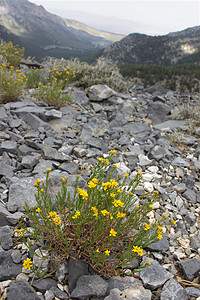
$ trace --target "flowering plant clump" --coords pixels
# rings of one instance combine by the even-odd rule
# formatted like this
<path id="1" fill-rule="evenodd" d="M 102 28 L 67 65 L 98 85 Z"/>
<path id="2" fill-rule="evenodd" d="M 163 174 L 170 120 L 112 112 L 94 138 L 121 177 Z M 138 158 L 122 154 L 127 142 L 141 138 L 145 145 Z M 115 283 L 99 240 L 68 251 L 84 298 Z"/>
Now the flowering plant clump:
<path id="1" fill-rule="evenodd" d="M 26 72 L 27 81 L 26 82 L 26 88 L 28 89 L 36 87 L 38 87 L 39 82 L 41 82 L 43 80 L 44 76 L 44 70 L 43 72 L 42 68 L 36 69 L 38 68 L 31 68 L 30 70 Z"/>
<path id="2" fill-rule="evenodd" d="M 86 190 L 78 187 L 78 181 L 76 182 L 74 195 L 70 195 L 67 189 L 67 178 L 61 178 L 61 188 L 56 197 L 56 203 L 54 204 L 48 191 L 50 169 L 47 169 L 47 174 L 45 182 L 42 182 L 38 179 L 35 184 L 37 191 L 35 195 L 38 207 L 30 209 L 26 203 L 24 207 L 26 214 L 34 230 L 29 230 L 22 221 L 21 224 L 23 230 L 20 231 L 20 237 L 34 254 L 32 246 L 34 240 L 38 246 L 43 246 L 49 253 L 49 258 L 53 261 L 63 262 L 70 257 L 80 259 L 86 262 L 95 270 L 100 274 L 105 277 L 122 274 L 123 268 L 132 260 L 143 255 L 145 247 L 157 241 L 162 238 L 163 226 L 166 220 L 166 216 L 152 223 L 148 219 L 148 214 L 153 208 L 153 203 L 157 197 L 157 191 L 152 195 L 138 198 L 135 194 L 135 190 L 142 178 L 140 170 L 128 184 L 128 174 L 121 180 L 114 179 L 114 172 L 117 166 L 112 164 L 112 158 L 116 155 L 116 151 L 112 150 L 107 158 L 99 158 L 99 162 L 95 166 L 92 174 L 88 182 Z M 139 265 L 142 268 L 149 264 Z"/>
<path id="3" fill-rule="evenodd" d="M 38 84 L 38 88 L 35 92 L 35 95 L 39 101 L 43 101 L 58 108 L 72 103 L 72 99 L 71 94 L 69 91 L 65 93 L 64 94 L 63 90 L 75 76 L 75 73 L 70 71 L 72 70 L 68 68 L 63 71 L 65 72 L 58 72 L 56 68 L 52 68 L 54 69 L 49 71 L 50 75 L 46 78 L 45 82 L 43 85 L 40 81 Z"/>
<path id="4" fill-rule="evenodd" d="M 19 69 L 15 69 L 13 65 L 9 67 L 4 64 L 3 63 L 0 67 L 0 88 L 1 102 L 5 103 L 8 102 L 18 99 L 21 94 L 23 93 L 25 85 L 26 79 L 26 77 L 23 72 L 22 73 Z"/>
<path id="5" fill-rule="evenodd" d="M 18 66 L 21 62 L 23 58 L 24 54 L 24 48 L 19 48 L 18 45 L 14 46 L 10 40 L 8 43 L 4 42 L 1 42 L 0 47 L 0 55 L 2 55 L 6 60 L 9 66 L 13 66 L 14 68 Z"/>

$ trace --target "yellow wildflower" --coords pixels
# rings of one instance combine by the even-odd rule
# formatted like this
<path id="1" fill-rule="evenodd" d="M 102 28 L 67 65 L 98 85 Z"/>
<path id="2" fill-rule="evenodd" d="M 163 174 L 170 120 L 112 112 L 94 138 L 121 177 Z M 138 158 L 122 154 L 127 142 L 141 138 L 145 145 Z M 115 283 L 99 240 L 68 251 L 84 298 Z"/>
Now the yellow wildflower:
<path id="1" fill-rule="evenodd" d="M 124 213 L 122 213 L 118 212 L 117 214 L 117 218 L 122 218 L 127 215 Z"/>
<path id="2" fill-rule="evenodd" d="M 139 248 L 141 247 L 135 246 L 134 246 L 132 250 L 134 252 L 140 255 L 141 256 L 143 256 L 143 249 Z"/>
<path id="3" fill-rule="evenodd" d="M 104 160 L 101 156 L 99 159 L 99 161 L 102 165 L 104 161 Z"/>
<path id="4" fill-rule="evenodd" d="M 108 249 L 105 251 L 106 256 L 109 256 L 110 252 Z"/>
<path id="5" fill-rule="evenodd" d="M 25 269 L 29 269 L 29 271 L 32 266 L 32 262 L 30 258 L 27 258 L 27 260 L 24 260 L 23 265 L 23 266 Z"/>
<path id="6" fill-rule="evenodd" d="M 54 218 L 53 217 L 53 221 L 56 225 L 60 225 L 61 221 L 61 218 L 57 216 Z"/>
<path id="7" fill-rule="evenodd" d="M 101 210 L 102 215 L 105 216 L 109 215 L 109 212 L 105 209 L 103 210 Z"/>
<path id="8" fill-rule="evenodd" d="M 98 247 L 96 250 L 97 253 L 100 253 L 100 251 Z"/>
<path id="9" fill-rule="evenodd" d="M 137 175 L 141 176 L 143 174 L 141 173 L 143 172 L 139 171 L 138 170 Z"/>
<path id="10" fill-rule="evenodd" d="M 176 223 L 176 221 L 173 221 L 174 226 Z"/>
<path id="11" fill-rule="evenodd" d="M 71 217 L 74 219 L 78 218 L 80 216 L 80 212 L 78 211 L 75 212 L 77 213 L 73 216 Z"/>
<path id="12" fill-rule="evenodd" d="M 114 198 L 116 194 L 115 193 L 111 193 L 110 196 L 112 198 Z"/>
<path id="13" fill-rule="evenodd" d="M 154 209 L 153 205 L 150 205 L 149 207 L 150 209 Z"/>
<path id="14" fill-rule="evenodd" d="M 21 236 L 22 236 L 24 229 L 22 228 L 20 229 L 15 229 L 14 231 L 20 235 Z"/>
<path id="15" fill-rule="evenodd" d="M 48 216 L 48 218 L 56 218 L 57 217 L 57 213 L 52 211 L 51 211 Z"/>
<path id="16" fill-rule="evenodd" d="M 117 206 L 121 207 L 125 206 L 124 205 L 123 201 L 122 203 L 121 200 L 116 200 L 116 199 L 112 202 L 115 207 L 119 207 Z"/>
<path id="17" fill-rule="evenodd" d="M 150 260 L 149 262 L 148 260 L 147 265 L 149 265 L 150 267 L 151 263 Z"/>
<path id="18" fill-rule="evenodd" d="M 110 154 L 113 154 L 115 157 L 117 152 L 115 151 L 117 150 L 110 150 Z"/>
<path id="19" fill-rule="evenodd" d="M 78 189 L 77 191 L 79 195 L 83 197 L 83 199 L 87 200 L 88 194 L 86 191 L 79 188 Z"/>
<path id="20" fill-rule="evenodd" d="M 47 168 L 47 172 L 50 172 L 51 170 L 51 168 Z"/>
<path id="21" fill-rule="evenodd" d="M 38 209 L 37 207 L 36 212 L 41 213 L 41 209 L 39 207 Z"/>
<path id="22" fill-rule="evenodd" d="M 129 177 L 129 174 L 128 173 L 126 174 L 125 175 L 126 178 Z"/>
<path id="23" fill-rule="evenodd" d="M 157 228 L 158 234 L 160 234 L 164 231 L 162 227 L 158 226 Z"/>
<path id="24" fill-rule="evenodd" d="M 146 223 L 144 223 L 145 229 L 146 231 L 150 229 L 150 226 Z"/>
<path id="25" fill-rule="evenodd" d="M 111 228 L 109 236 L 114 236 L 115 237 L 117 233 L 113 228 Z"/>
<path id="26" fill-rule="evenodd" d="M 167 215 L 164 215 L 164 219 L 167 219 Z"/>
<path id="27" fill-rule="evenodd" d="M 117 164 L 114 163 L 113 166 L 115 168 L 117 168 Z"/>
<path id="28" fill-rule="evenodd" d="M 160 240 L 164 237 L 160 234 L 158 234 L 157 238 Z"/>

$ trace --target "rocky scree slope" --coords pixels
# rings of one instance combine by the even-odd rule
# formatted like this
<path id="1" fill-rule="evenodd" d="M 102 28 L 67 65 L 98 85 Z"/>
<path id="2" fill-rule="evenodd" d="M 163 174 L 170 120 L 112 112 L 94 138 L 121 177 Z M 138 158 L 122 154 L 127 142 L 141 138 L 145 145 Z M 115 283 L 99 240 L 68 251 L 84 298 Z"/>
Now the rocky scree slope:
<path id="1" fill-rule="evenodd" d="M 185 121 L 169 120 L 170 113 L 174 108 L 190 98 L 195 107 L 195 95 L 181 94 L 160 88 L 155 86 L 145 90 L 133 86 L 129 94 L 120 94 L 103 85 L 91 86 L 86 92 L 73 87 L 74 105 L 57 110 L 44 103 L 35 103 L 26 94 L 20 101 L 8 103 L 0 107 L 0 235 L 0 298 L 9 300 L 18 299 L 44 300 L 57 299 L 104 299 L 108 300 L 125 299 L 141 300 L 160 299 L 164 300 L 171 299 L 177 300 L 200 299 L 199 279 L 200 265 L 200 184 L 199 180 L 200 162 L 200 142 L 195 136 L 183 135 L 185 151 L 181 151 L 173 145 L 169 137 L 178 128 L 188 127 Z M 71 192 L 77 176 L 79 174 L 81 187 L 86 187 L 92 166 L 100 156 L 107 154 L 110 149 L 116 149 L 118 154 L 115 160 L 119 174 L 132 173 L 141 169 L 143 176 L 143 184 L 135 192 L 138 196 L 146 191 L 158 190 L 159 198 L 149 216 L 151 221 L 166 213 L 170 220 L 177 220 L 177 225 L 167 226 L 162 240 L 145 249 L 144 261 L 150 260 L 152 264 L 138 274 L 138 278 L 130 277 L 115 277 L 105 280 L 96 274 L 91 274 L 85 262 L 70 260 L 59 267 L 54 277 L 38 281 L 34 279 L 31 286 L 32 274 L 23 269 L 22 262 L 29 256 L 36 261 L 37 256 L 32 257 L 23 243 L 14 243 L 17 220 L 23 215 L 22 204 L 26 201 L 32 207 L 35 203 L 33 184 L 37 178 L 44 179 L 47 168 L 51 168 L 51 181 L 52 193 L 58 190 L 61 177 L 67 176 Z"/>

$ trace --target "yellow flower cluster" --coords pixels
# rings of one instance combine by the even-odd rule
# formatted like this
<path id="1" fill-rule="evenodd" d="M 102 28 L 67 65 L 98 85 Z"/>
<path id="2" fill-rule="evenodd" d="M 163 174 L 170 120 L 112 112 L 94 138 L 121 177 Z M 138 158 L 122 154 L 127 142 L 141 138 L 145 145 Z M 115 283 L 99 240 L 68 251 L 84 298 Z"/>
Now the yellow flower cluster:
<path id="1" fill-rule="evenodd" d="M 116 150 L 110 150 L 110 152 L 109 153 L 115 156 L 116 156 L 117 153 Z"/>
<path id="2" fill-rule="evenodd" d="M 87 191 L 84 190 L 80 188 L 78 188 L 77 192 L 81 197 L 82 195 L 83 199 L 87 200 L 88 196 L 88 195 Z"/>
<path id="3" fill-rule="evenodd" d="M 108 182 L 102 183 L 103 189 L 105 190 L 109 189 L 113 189 L 113 188 L 117 187 L 118 184 L 116 180 L 112 179 L 111 178 L 110 182 Z"/>
<path id="4" fill-rule="evenodd" d="M 51 211 L 48 216 L 48 218 L 51 218 L 53 222 L 57 225 L 60 225 L 61 223 L 61 219 L 57 214 L 56 212 Z"/>
<path id="5" fill-rule="evenodd" d="M 124 213 L 122 213 L 118 212 L 117 214 L 117 218 L 122 218 L 127 215 Z"/>
<path id="6" fill-rule="evenodd" d="M 95 188 L 97 186 L 98 182 L 99 181 L 95 178 L 94 178 L 88 183 L 88 187 L 91 188 Z"/>
<path id="7" fill-rule="evenodd" d="M 108 165 L 109 161 L 108 159 L 105 159 L 101 157 L 100 156 L 99 161 L 102 165 L 103 164 L 106 163 L 104 164 Z"/>
<path id="8" fill-rule="evenodd" d="M 80 212 L 78 211 L 75 212 L 77 213 L 73 216 L 71 217 L 74 219 L 76 219 L 80 216 Z"/>
<path id="9" fill-rule="evenodd" d="M 38 187 L 41 181 L 40 179 L 37 179 L 35 183 L 34 182 L 34 187 Z"/>
<path id="10" fill-rule="evenodd" d="M 139 248 L 141 247 L 135 246 L 134 246 L 132 250 L 134 252 L 141 256 L 143 256 L 143 249 Z"/>
<path id="11" fill-rule="evenodd" d="M 151 228 L 150 227 L 147 223 L 144 223 L 144 225 L 145 229 L 144 227 L 145 231 L 147 231 Z"/>
<path id="12" fill-rule="evenodd" d="M 105 209 L 103 210 L 101 210 L 102 215 L 105 216 L 109 216 L 109 212 Z"/>
<path id="13" fill-rule="evenodd" d="M 93 217 L 94 215 L 97 219 L 98 215 L 98 208 L 97 210 L 96 206 L 92 207 L 91 206 L 91 210 L 93 211 Z"/>
<path id="14" fill-rule="evenodd" d="M 115 207 L 124 207 L 124 203 L 122 202 L 120 201 L 122 200 L 116 200 L 116 199 L 112 202 Z"/>
<path id="15" fill-rule="evenodd" d="M 21 236 L 22 236 L 24 229 L 22 228 L 20 229 L 15 229 L 14 231 L 20 235 Z"/>

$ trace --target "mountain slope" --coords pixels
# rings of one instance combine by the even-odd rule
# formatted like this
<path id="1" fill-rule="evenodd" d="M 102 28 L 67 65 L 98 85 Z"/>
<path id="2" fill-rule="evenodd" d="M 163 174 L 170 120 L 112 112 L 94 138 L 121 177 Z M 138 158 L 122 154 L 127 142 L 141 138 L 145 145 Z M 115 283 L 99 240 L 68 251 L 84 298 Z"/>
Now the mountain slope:
<path id="1" fill-rule="evenodd" d="M 51 56 L 68 58 L 77 56 L 82 57 L 88 55 L 103 47 L 101 44 L 104 40 L 82 32 L 79 30 L 74 29 L 67 26 L 65 21 L 60 17 L 47 12 L 43 7 L 34 4 L 26 0 L 1 0 L 0 7 L 0 24 L 13 34 L 19 38 L 20 42 L 19 44 L 24 46 L 26 50 L 26 54 L 29 55 L 35 56 L 39 59 L 42 57 L 50 55 Z M 111 43 L 110 42 L 102 45 L 104 47 Z"/>
<path id="2" fill-rule="evenodd" d="M 190 28 L 183 31 L 161 36 L 150 36 L 143 34 L 139 34 L 135 33 L 128 35 L 128 36 L 104 49 L 102 56 L 111 59 L 119 64 L 143 63 L 146 64 L 169 65 L 177 63 L 187 59 L 192 55 L 194 62 L 200 64 L 199 55 L 195 55 L 196 53 L 198 54 L 200 50 L 200 26 L 195 26 L 197 27 Z"/>
<path id="3" fill-rule="evenodd" d="M 112 33 L 104 31 L 99 30 L 92 27 L 88 26 L 85 24 L 72 19 L 65 19 L 67 26 L 83 31 L 91 35 L 98 37 L 100 37 L 109 41 L 111 41 L 115 42 L 121 40 L 124 36 L 124 35 Z"/>

